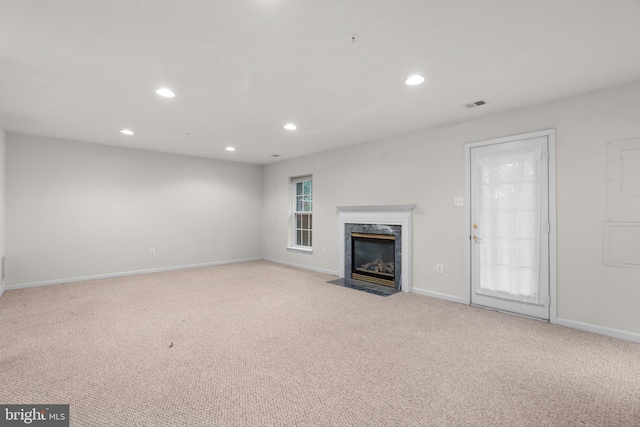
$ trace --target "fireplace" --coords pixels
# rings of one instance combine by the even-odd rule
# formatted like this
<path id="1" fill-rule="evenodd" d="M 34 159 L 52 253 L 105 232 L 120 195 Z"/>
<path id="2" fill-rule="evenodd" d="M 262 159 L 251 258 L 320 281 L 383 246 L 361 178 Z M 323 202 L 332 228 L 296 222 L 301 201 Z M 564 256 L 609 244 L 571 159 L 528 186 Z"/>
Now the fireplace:
<path id="1" fill-rule="evenodd" d="M 338 206 L 340 235 L 345 239 L 341 242 L 339 254 L 340 266 L 339 277 L 345 282 L 349 280 L 359 282 L 365 280 L 371 283 L 374 280 L 386 280 L 385 285 L 378 288 L 411 292 L 411 263 L 412 211 L 415 205 L 370 205 Z M 361 275 L 357 279 L 353 278 L 352 274 Z M 379 256 L 382 262 L 376 262 Z M 377 246 L 373 250 L 370 246 Z"/>
<path id="2" fill-rule="evenodd" d="M 395 266 L 396 262 L 395 255 L 395 236 L 386 234 L 351 233 L 352 253 L 351 278 L 370 282 L 395 288 Z"/>
<path id="3" fill-rule="evenodd" d="M 402 229 L 401 225 L 346 223 L 344 229 L 345 243 L 345 278 L 377 284 L 400 290 L 402 274 Z"/>

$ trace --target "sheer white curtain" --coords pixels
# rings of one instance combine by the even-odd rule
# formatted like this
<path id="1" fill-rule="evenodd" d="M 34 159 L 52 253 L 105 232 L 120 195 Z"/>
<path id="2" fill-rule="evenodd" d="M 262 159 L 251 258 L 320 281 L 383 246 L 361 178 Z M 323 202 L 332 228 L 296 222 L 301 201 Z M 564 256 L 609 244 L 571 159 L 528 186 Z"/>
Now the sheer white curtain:
<path id="1" fill-rule="evenodd" d="M 482 240 L 479 243 L 479 265 L 480 269 L 478 293 L 500 298 L 531 303 L 539 303 L 539 273 L 540 251 L 538 238 L 540 231 L 540 166 L 542 150 L 540 146 L 510 152 L 478 155 L 476 161 L 480 194 L 479 199 L 478 234 Z"/>

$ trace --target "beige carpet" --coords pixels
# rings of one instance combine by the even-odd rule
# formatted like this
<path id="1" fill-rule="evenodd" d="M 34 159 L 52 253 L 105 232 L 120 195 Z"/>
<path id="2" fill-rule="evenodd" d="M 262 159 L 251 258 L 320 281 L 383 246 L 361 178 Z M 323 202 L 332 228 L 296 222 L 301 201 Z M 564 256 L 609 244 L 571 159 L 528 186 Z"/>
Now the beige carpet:
<path id="1" fill-rule="evenodd" d="M 0 300 L 0 403 L 70 403 L 71 426 L 608 426 L 640 426 L 640 345 L 517 317 L 402 292 L 386 298 L 325 283 L 335 277 L 264 262 L 248 263 L 9 291 Z"/>

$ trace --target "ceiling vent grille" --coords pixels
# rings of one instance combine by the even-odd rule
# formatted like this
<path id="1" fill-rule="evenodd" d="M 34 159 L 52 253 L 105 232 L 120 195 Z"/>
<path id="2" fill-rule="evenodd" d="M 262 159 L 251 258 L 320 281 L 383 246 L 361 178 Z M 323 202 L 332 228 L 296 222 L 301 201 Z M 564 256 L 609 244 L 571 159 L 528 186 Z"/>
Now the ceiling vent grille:
<path id="1" fill-rule="evenodd" d="M 465 105 L 466 108 L 473 108 L 485 105 L 488 103 L 484 100 L 479 100 Z"/>

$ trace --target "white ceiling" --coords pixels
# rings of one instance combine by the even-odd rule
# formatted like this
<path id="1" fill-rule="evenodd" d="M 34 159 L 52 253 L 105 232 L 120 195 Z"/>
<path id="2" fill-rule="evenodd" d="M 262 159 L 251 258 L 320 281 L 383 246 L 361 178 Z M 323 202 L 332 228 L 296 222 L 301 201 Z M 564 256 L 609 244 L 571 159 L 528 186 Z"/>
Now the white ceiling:
<path id="1" fill-rule="evenodd" d="M 7 131 L 119 146 L 261 164 L 512 109 L 640 78 L 640 0 L 156 0 L 0 0 L 0 121 Z M 405 86 L 404 79 L 415 72 L 425 76 L 426 82 L 416 87 Z M 174 99 L 162 99 L 153 92 L 164 85 L 177 93 Z M 466 110 L 464 104 L 484 99 L 488 105 Z M 298 125 L 297 132 L 282 129 L 290 121 Z M 134 136 L 121 135 L 122 127 L 136 131 Z M 233 154 L 223 150 L 228 144 L 238 148 Z M 352 32 L 360 36 L 352 43 Z"/>

